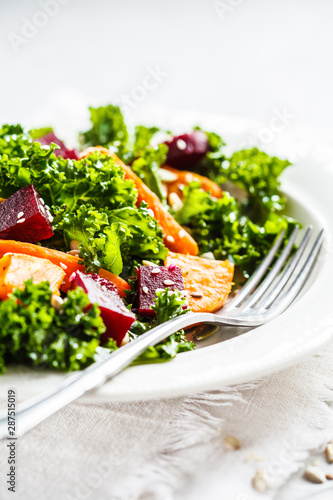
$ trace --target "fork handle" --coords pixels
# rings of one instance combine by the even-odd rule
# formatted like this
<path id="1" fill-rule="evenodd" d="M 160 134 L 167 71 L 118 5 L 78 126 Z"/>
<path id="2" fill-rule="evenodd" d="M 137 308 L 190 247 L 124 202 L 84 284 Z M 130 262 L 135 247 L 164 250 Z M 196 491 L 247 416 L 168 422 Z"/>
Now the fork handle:
<path id="1" fill-rule="evenodd" d="M 200 323 L 214 323 L 214 315 L 207 313 L 188 313 L 164 323 L 143 334 L 111 354 L 104 360 L 97 362 L 80 372 L 68 378 L 55 388 L 30 399 L 18 405 L 18 410 L 16 414 L 16 437 L 24 434 L 56 412 L 89 391 L 101 386 L 107 381 L 118 374 L 149 347 L 155 345 L 180 329 Z M 0 439 L 8 438 L 8 423 L 6 415 L 0 419 Z"/>

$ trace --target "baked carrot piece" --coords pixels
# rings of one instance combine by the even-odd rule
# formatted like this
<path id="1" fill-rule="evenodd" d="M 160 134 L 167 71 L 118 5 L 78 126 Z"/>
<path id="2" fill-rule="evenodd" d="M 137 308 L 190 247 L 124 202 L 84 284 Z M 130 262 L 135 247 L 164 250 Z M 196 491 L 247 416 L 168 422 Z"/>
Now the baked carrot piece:
<path id="1" fill-rule="evenodd" d="M 63 269 L 64 273 L 64 283 L 61 288 L 66 293 L 70 287 L 70 283 L 69 279 L 73 272 L 75 272 L 79 270 L 84 272 L 84 266 L 79 264 L 80 258 L 63 252 L 28 243 L 21 242 L 10 240 L 0 240 L 0 258 L 7 253 L 14 253 L 28 255 L 45 259 L 56 265 Z M 99 275 L 113 282 L 118 290 L 119 295 L 123 297 L 125 295 L 124 290 L 130 288 L 127 282 L 107 271 L 100 269 Z"/>
<path id="2" fill-rule="evenodd" d="M 33 283 L 38 284 L 44 281 L 49 281 L 53 294 L 59 295 L 59 290 L 65 276 L 64 270 L 58 266 L 45 259 L 32 256 L 14 253 L 6 253 L 0 260 L 0 298 L 4 301 L 15 288 L 24 289 L 24 282 L 32 278 Z"/>
<path id="3" fill-rule="evenodd" d="M 203 190 L 209 192 L 213 197 L 217 198 L 221 198 L 223 195 L 223 191 L 217 184 L 206 177 L 198 174 L 194 172 L 179 170 L 166 165 L 161 168 L 170 171 L 178 177 L 175 181 L 165 183 L 167 189 L 168 195 L 171 193 L 176 193 L 182 200 L 183 196 L 183 187 L 189 184 L 194 181 L 199 182 Z"/>
<path id="4" fill-rule="evenodd" d="M 227 260 L 225 261 L 211 260 L 189 255 L 185 255 L 177 253 L 169 252 L 165 262 L 165 267 L 173 264 L 180 267 L 182 271 L 186 294 L 190 308 L 194 312 L 215 312 L 223 306 L 231 290 L 234 271 L 234 265 Z"/>
<path id="5" fill-rule="evenodd" d="M 198 245 L 188 232 L 181 227 L 163 205 L 155 193 L 150 190 L 139 177 L 114 154 L 109 150 L 100 146 L 85 149 L 80 155 L 80 159 L 98 151 L 112 157 L 117 164 L 122 167 L 125 173 L 125 178 L 133 181 L 138 192 L 137 206 L 140 206 L 141 202 L 145 201 L 153 212 L 155 218 L 159 224 L 164 234 L 164 243 L 171 251 L 194 255 L 198 255 Z"/>

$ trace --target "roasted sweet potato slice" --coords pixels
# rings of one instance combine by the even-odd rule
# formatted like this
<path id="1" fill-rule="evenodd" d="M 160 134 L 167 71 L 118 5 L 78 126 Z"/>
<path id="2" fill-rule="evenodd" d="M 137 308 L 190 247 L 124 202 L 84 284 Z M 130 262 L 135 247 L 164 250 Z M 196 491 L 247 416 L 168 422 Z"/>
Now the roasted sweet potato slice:
<path id="1" fill-rule="evenodd" d="M 0 240 L 0 258 L 5 254 L 9 252 L 23 254 L 46 259 L 64 270 L 65 274 L 64 279 L 64 285 L 60 288 L 65 292 L 69 291 L 70 286 L 69 279 L 73 272 L 80 271 L 84 271 L 84 266 L 79 264 L 80 259 L 77 257 L 60 251 L 54 250 L 37 245 L 9 240 Z M 130 288 L 126 281 L 123 280 L 119 277 L 105 270 L 100 269 L 99 274 L 101 277 L 105 278 L 114 283 L 120 296 L 124 296 L 124 290 Z"/>
<path id="2" fill-rule="evenodd" d="M 64 270 L 58 266 L 45 259 L 22 254 L 10 253 L 6 253 L 0 260 L 0 298 L 4 300 L 15 288 L 24 289 L 24 282 L 30 279 L 36 284 L 40 283 L 44 281 L 49 281 L 51 290 L 55 294 L 59 294 L 59 290 L 65 275 Z"/>
<path id="3" fill-rule="evenodd" d="M 217 198 L 221 198 L 223 194 L 222 190 L 217 184 L 206 177 L 190 171 L 178 170 L 172 167 L 166 165 L 161 167 L 177 176 L 176 180 L 171 182 L 167 182 L 166 185 L 168 196 L 172 193 L 176 193 L 183 200 L 183 187 L 189 184 L 194 181 L 199 182 L 203 190 L 209 192 L 213 197 Z"/>
<path id="4" fill-rule="evenodd" d="M 190 307 L 193 312 L 214 312 L 221 308 L 224 304 L 231 290 L 234 270 L 234 265 L 227 260 L 223 261 L 211 260 L 189 255 L 185 255 L 177 253 L 169 252 L 165 262 L 165 267 L 174 264 L 182 269 L 185 290 L 187 293 L 188 302 Z"/>
<path id="5" fill-rule="evenodd" d="M 167 248 L 175 252 L 181 252 L 185 254 L 197 255 L 198 251 L 198 245 L 188 232 L 183 229 L 166 209 L 158 198 L 131 169 L 131 168 L 127 166 L 113 153 L 109 150 L 100 146 L 88 148 L 81 153 L 80 158 L 83 158 L 94 152 L 98 151 L 112 157 L 118 165 L 122 167 L 125 173 L 125 178 L 133 181 L 138 192 L 137 206 L 139 206 L 143 200 L 147 203 L 149 208 L 153 211 L 155 219 L 157 220 L 164 234 L 164 242 Z"/>

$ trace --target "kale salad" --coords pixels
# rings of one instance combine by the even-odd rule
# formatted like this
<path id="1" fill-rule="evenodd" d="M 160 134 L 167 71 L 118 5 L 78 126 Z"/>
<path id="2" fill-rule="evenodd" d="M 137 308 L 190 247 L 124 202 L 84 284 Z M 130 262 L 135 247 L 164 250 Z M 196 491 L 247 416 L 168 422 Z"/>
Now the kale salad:
<path id="1" fill-rule="evenodd" d="M 247 279 L 264 258 L 276 237 L 284 230 L 285 245 L 297 222 L 284 214 L 286 199 L 280 190 L 280 175 L 291 163 L 254 148 L 237 151 L 227 156 L 224 139 L 213 132 L 196 127 L 176 136 L 155 126 L 128 127 L 118 106 L 90 108 L 91 128 L 79 134 L 77 148 L 69 149 L 55 134 L 51 127 L 29 130 L 20 125 L 3 125 L 0 129 L 0 373 L 9 365 L 17 363 L 63 371 L 83 369 L 97 359 L 100 348 L 113 351 L 157 325 L 188 312 L 214 312 L 223 306 L 234 285 L 234 272 Z M 196 348 L 183 331 L 179 331 L 141 355 L 134 363 L 162 362 L 173 358 L 179 353 Z M 241 196 L 232 197 L 234 187 Z"/>

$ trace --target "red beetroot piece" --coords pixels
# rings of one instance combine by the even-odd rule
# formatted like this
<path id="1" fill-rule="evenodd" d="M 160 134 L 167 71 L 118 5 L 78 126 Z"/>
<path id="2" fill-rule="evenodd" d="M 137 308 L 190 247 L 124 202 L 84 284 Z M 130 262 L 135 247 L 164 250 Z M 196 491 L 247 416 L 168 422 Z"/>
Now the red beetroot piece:
<path id="1" fill-rule="evenodd" d="M 106 331 L 101 337 L 101 344 L 105 343 L 109 338 L 113 338 L 119 346 L 124 338 L 127 332 L 135 320 L 135 315 L 125 307 L 124 303 L 120 297 L 114 284 L 96 274 L 88 274 L 78 271 L 71 277 L 72 284 L 71 288 L 81 287 L 87 294 L 91 303 L 97 303 L 101 312 L 101 316 L 106 327 Z"/>
<path id="2" fill-rule="evenodd" d="M 54 155 L 63 157 L 65 159 L 72 159 L 77 160 L 79 156 L 77 150 L 75 149 L 71 149 L 73 150 L 68 149 L 62 141 L 56 137 L 56 136 L 52 131 L 44 136 L 39 138 L 34 141 L 38 142 L 42 145 L 50 145 L 52 142 L 60 146 L 60 149 L 55 149 L 54 151 Z"/>
<path id="3" fill-rule="evenodd" d="M 198 130 L 190 133 L 173 137 L 171 140 L 164 142 L 169 148 L 166 161 L 166 164 L 177 169 L 190 170 L 206 155 L 209 150 L 209 146 L 207 136 L 203 131 Z"/>
<path id="4" fill-rule="evenodd" d="M 147 316 L 154 316 L 156 312 L 150 307 L 154 305 L 155 293 L 158 290 L 163 290 L 167 288 L 173 291 L 177 290 L 181 291 L 184 290 L 184 285 L 181 268 L 172 265 L 168 267 L 156 266 L 140 266 L 138 274 L 139 286 L 139 314 Z"/>
<path id="5" fill-rule="evenodd" d="M 0 204 L 0 238 L 3 239 L 34 243 L 53 237 L 52 221 L 53 219 L 43 200 L 36 189 L 33 185 L 28 185 L 15 193 Z"/>

